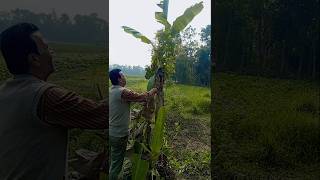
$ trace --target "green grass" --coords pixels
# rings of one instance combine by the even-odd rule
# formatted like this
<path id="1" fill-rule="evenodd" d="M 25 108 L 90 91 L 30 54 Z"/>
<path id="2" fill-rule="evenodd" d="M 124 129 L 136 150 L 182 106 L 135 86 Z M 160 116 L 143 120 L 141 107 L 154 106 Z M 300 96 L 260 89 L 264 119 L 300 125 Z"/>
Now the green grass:
<path id="1" fill-rule="evenodd" d="M 1 53 L 0 54 L 0 83 L 6 79 L 10 77 L 10 75 L 8 71 L 7 72 L 7 68 L 4 60 Z"/>
<path id="2" fill-rule="evenodd" d="M 53 42 L 49 44 L 50 47 L 54 49 L 55 52 L 60 53 L 64 52 L 77 53 L 87 54 L 100 53 L 104 53 L 104 55 L 107 51 L 106 50 L 107 48 L 103 46 L 99 46 L 90 44 L 81 44 L 63 43 L 59 43 Z"/>
<path id="3" fill-rule="evenodd" d="M 319 163 L 319 143 L 319 86 L 311 82 L 292 80 L 269 79 L 263 78 L 225 74 L 215 74 L 213 89 L 213 107 L 212 136 L 214 145 L 212 149 L 214 155 L 213 159 L 214 165 L 213 167 L 214 177 L 221 176 L 233 177 L 236 176 L 242 177 L 267 178 L 283 178 L 312 179 L 319 176 Z"/>

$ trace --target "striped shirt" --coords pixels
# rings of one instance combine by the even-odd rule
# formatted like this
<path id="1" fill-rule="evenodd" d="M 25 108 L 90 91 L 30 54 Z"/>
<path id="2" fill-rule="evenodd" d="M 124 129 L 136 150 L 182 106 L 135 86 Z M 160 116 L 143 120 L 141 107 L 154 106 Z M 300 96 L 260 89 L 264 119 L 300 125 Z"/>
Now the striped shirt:
<path id="1" fill-rule="evenodd" d="M 146 102 L 147 100 L 150 96 L 149 92 L 142 93 L 138 93 L 128 89 L 124 89 L 122 92 L 121 97 L 123 101 L 132 102 Z"/>
<path id="2" fill-rule="evenodd" d="M 98 129 L 108 129 L 107 117 L 108 119 L 108 105 L 106 100 L 99 102 L 95 102 L 92 100 L 82 97 L 71 91 L 58 87 L 52 87 L 45 91 L 38 104 L 37 112 L 40 119 L 46 123 L 52 125 L 58 126 L 62 126 L 68 128 Z"/>

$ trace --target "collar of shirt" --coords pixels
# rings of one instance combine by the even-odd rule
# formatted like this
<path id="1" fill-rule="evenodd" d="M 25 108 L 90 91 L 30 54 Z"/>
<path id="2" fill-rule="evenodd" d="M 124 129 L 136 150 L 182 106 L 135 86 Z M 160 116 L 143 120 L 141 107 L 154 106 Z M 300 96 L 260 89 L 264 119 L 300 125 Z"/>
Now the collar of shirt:
<path id="1" fill-rule="evenodd" d="M 111 87 L 112 89 L 117 88 L 121 88 L 123 86 L 117 85 L 112 85 Z"/>
<path id="2" fill-rule="evenodd" d="M 39 79 L 37 78 L 31 74 L 15 74 L 14 76 L 13 74 L 13 79 L 19 79 L 28 78 Z"/>

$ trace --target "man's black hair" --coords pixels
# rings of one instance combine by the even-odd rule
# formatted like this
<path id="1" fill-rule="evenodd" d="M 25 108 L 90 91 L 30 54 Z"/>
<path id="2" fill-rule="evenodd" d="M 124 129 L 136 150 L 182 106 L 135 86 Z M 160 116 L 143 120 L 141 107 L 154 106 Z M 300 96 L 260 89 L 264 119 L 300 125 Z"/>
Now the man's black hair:
<path id="1" fill-rule="evenodd" d="M 33 53 L 39 54 L 37 46 L 35 42 L 31 37 L 31 34 L 39 30 L 39 28 L 33 24 L 29 23 L 21 23 L 14 25 L 3 31 L 0 35 L 0 45 L 1 51 L 6 63 L 8 69 L 11 74 L 24 74 L 29 71 L 28 54 Z"/>
<path id="2" fill-rule="evenodd" d="M 121 76 L 120 74 L 121 70 L 119 69 L 114 69 L 109 72 L 109 77 L 111 81 L 112 84 L 115 85 L 119 85 L 118 77 L 119 79 Z"/>

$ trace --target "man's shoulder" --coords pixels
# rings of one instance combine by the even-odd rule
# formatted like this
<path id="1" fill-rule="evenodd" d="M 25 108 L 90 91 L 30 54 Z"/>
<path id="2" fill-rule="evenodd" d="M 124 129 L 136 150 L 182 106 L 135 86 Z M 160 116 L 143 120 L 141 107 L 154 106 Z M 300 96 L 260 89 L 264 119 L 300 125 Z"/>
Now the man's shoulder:
<path id="1" fill-rule="evenodd" d="M 62 95 L 70 93 L 76 93 L 74 92 L 73 91 L 60 86 L 52 83 L 48 83 L 46 84 L 48 87 L 46 91 L 46 93 L 50 93 L 58 95 Z"/>
<path id="2" fill-rule="evenodd" d="M 119 86 L 113 86 L 109 89 L 109 93 L 112 92 L 118 92 L 127 91 L 131 91 L 125 87 Z"/>

